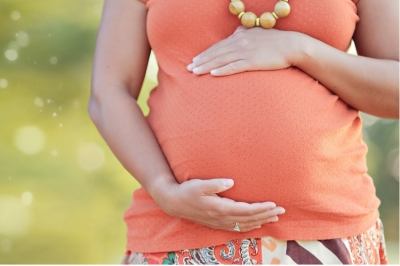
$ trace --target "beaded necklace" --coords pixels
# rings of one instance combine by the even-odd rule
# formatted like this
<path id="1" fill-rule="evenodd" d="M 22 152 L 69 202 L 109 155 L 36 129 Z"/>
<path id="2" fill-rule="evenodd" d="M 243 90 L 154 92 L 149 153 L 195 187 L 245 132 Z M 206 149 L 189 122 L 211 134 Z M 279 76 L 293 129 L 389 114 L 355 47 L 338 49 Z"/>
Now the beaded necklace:
<path id="1" fill-rule="evenodd" d="M 241 22 L 243 26 L 247 28 L 251 28 L 255 26 L 260 26 L 266 29 L 269 29 L 274 27 L 278 18 L 282 18 L 287 16 L 290 12 L 290 5 L 288 4 L 288 0 L 279 0 L 276 4 L 274 8 L 274 12 L 266 12 L 262 14 L 259 19 L 253 12 L 245 12 L 245 7 L 244 3 L 240 0 L 231 0 L 229 7 L 230 14 L 237 15 Z"/>

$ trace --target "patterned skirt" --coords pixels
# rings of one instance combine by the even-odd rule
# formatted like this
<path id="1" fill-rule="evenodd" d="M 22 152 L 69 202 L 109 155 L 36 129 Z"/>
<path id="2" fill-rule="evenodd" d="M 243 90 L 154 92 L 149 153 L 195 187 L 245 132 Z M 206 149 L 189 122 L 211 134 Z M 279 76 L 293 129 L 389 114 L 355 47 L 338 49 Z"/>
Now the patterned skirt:
<path id="1" fill-rule="evenodd" d="M 245 239 L 236 239 L 221 245 L 195 249 L 189 249 L 176 251 L 155 253 L 139 253 L 127 251 L 123 259 L 122 264 L 204 264 L 208 265 L 215 264 L 387 264 L 386 255 L 386 251 L 382 224 L 379 218 L 376 223 L 364 233 L 352 237 L 323 240 L 310 240 L 304 241 L 296 240 L 284 241 L 269 237 Z"/>

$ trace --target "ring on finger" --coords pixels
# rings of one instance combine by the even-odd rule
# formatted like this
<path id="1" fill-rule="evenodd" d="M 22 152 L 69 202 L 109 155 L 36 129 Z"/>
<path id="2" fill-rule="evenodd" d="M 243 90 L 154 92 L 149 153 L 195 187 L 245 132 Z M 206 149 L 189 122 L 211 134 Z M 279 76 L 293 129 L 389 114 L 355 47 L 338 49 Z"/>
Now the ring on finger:
<path id="1" fill-rule="evenodd" d="M 233 230 L 237 232 L 240 232 L 239 224 L 240 223 L 236 222 Z"/>

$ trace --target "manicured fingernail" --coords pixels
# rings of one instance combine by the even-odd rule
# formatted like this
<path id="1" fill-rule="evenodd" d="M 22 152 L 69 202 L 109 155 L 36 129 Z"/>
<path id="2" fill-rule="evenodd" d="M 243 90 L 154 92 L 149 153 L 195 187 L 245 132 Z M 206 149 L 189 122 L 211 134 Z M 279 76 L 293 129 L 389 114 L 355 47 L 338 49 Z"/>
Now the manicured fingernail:
<path id="1" fill-rule="evenodd" d="M 231 179 L 225 179 L 224 182 L 225 187 L 232 187 L 234 185 L 234 181 Z"/>
<path id="2" fill-rule="evenodd" d="M 261 225 L 258 226 L 254 228 L 261 228 Z"/>
<path id="3" fill-rule="evenodd" d="M 210 74 L 211 73 L 213 75 L 219 74 L 218 73 L 218 71 L 216 70 L 211 70 Z"/>
<path id="4" fill-rule="evenodd" d="M 192 71 L 194 67 L 194 64 L 192 63 L 188 65 L 187 68 L 188 71 Z"/>
<path id="5" fill-rule="evenodd" d="M 284 208 L 280 208 L 280 211 L 279 209 L 278 214 L 284 214 L 285 213 L 285 209 Z"/>
<path id="6" fill-rule="evenodd" d="M 198 59 L 198 57 L 194 57 L 193 60 L 193 62 L 196 62 Z"/>

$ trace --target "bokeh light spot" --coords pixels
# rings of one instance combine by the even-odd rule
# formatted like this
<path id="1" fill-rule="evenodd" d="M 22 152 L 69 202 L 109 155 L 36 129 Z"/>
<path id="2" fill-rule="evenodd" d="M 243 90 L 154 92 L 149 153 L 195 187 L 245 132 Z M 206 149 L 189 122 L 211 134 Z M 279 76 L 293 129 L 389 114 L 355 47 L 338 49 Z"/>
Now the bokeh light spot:
<path id="1" fill-rule="evenodd" d="M 45 144 L 45 137 L 44 133 L 39 127 L 35 126 L 26 126 L 18 129 L 14 136 L 14 143 L 17 148 L 23 153 L 32 155 L 40 152 L 43 148 Z"/>
<path id="2" fill-rule="evenodd" d="M 50 58 L 50 62 L 52 65 L 56 65 L 58 62 L 58 58 L 54 56 Z"/>
<path id="3" fill-rule="evenodd" d="M 34 102 L 35 105 L 39 107 L 43 107 L 44 103 L 42 99 L 39 97 L 35 97 Z"/>
<path id="4" fill-rule="evenodd" d="M 10 49 L 11 50 L 7 50 L 5 53 L 5 57 L 10 61 L 15 61 L 18 57 L 18 52 L 16 50 Z"/>
<path id="5" fill-rule="evenodd" d="M 17 44 L 21 47 L 27 47 L 29 44 L 29 37 L 28 33 L 27 33 L 23 31 L 20 31 L 16 33 L 16 38 Z"/>
<path id="6" fill-rule="evenodd" d="M 25 192 L 21 195 L 21 200 L 22 204 L 27 206 L 31 204 L 33 200 L 33 194 L 31 192 L 27 191 Z"/>
<path id="7" fill-rule="evenodd" d="M 21 17 L 21 13 L 18 11 L 13 11 L 11 14 L 11 18 L 14 20 L 19 20 Z"/>
<path id="8" fill-rule="evenodd" d="M 77 154 L 77 159 L 80 166 L 84 169 L 88 171 L 92 171 L 97 169 L 103 165 L 105 157 L 103 149 L 98 145 L 95 143 L 90 142 L 86 142 L 79 147 Z"/>
<path id="9" fill-rule="evenodd" d="M 2 88 L 3 89 L 8 87 L 8 81 L 6 79 L 2 78 L 1 80 L 0 78 L 0 88 Z"/>
<path id="10" fill-rule="evenodd" d="M 17 236 L 24 235 L 29 229 L 32 222 L 32 218 L 29 209 L 24 206 L 18 198 L 9 196 L 0 196 L 0 234 L 7 236 Z"/>

